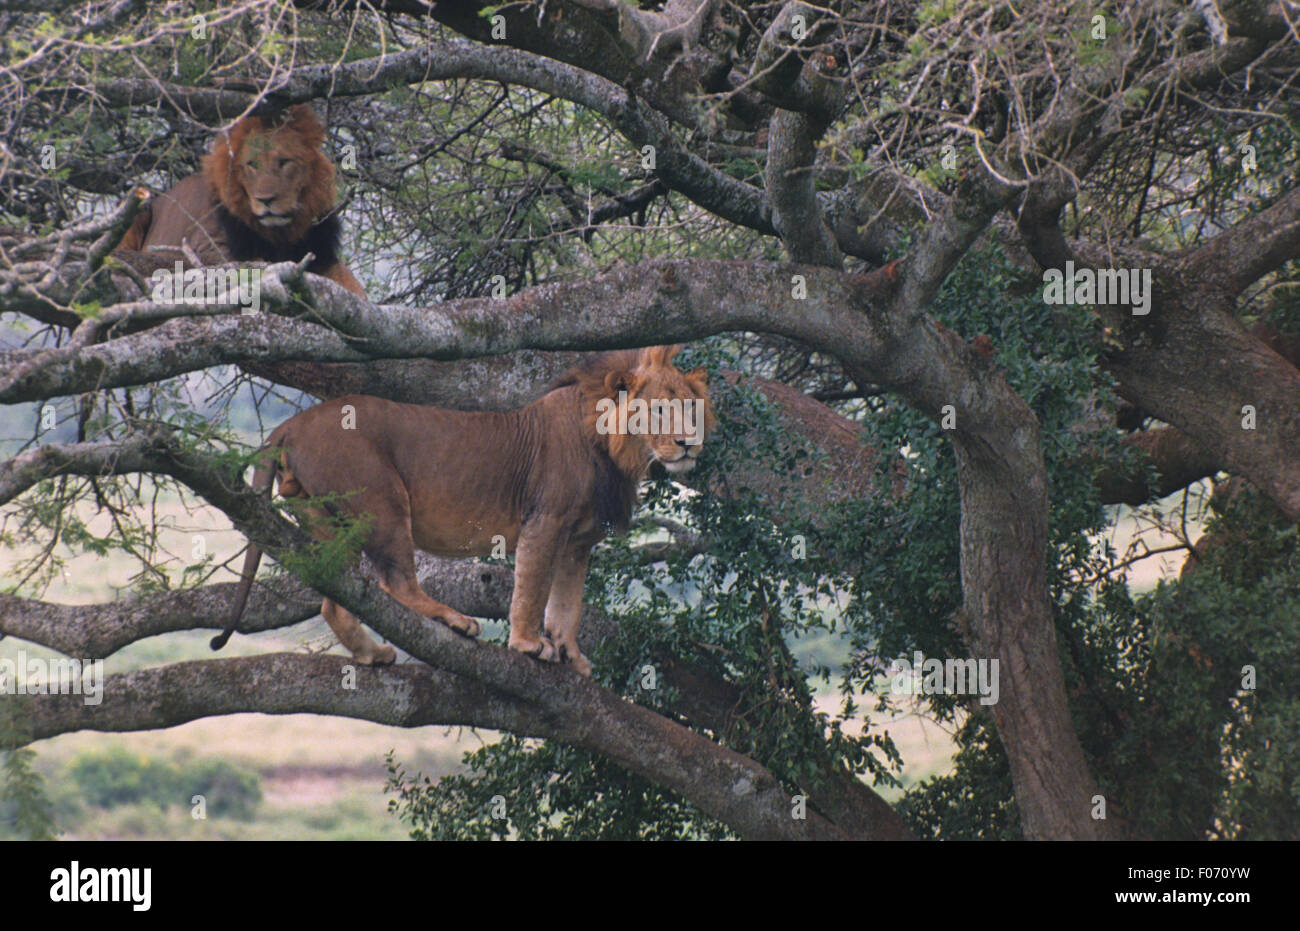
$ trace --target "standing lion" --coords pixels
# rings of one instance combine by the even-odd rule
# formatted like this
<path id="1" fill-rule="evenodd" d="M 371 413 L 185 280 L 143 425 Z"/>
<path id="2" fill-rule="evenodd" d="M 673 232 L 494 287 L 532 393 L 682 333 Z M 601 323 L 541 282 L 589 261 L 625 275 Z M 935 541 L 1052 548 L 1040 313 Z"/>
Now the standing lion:
<path id="1" fill-rule="evenodd" d="M 682 373 L 672 362 L 681 346 L 658 346 L 591 356 L 529 406 L 509 412 L 463 412 L 351 394 L 302 411 L 270 432 L 254 472 L 253 487 L 269 498 L 274 482 L 284 498 L 324 497 L 326 504 L 307 506 L 308 528 L 324 540 L 332 531 L 327 523 L 312 523 L 328 513 L 370 519 L 362 549 L 376 567 L 380 586 L 400 603 L 471 637 L 479 633 L 478 622 L 429 596 L 418 584 L 414 556 L 417 549 L 445 557 L 489 556 L 500 546 L 516 556 L 508 647 L 546 661 L 561 662 L 588 676 L 592 669 L 577 642 L 590 550 L 608 534 L 627 531 L 640 483 L 655 462 L 673 476 L 691 472 L 715 423 L 704 368 Z M 375 644 L 352 613 L 325 597 L 321 612 L 338 638 L 362 664 L 391 664 L 396 656 L 393 646 Z M 238 627 L 261 557 L 260 547 L 250 542 L 229 623 L 211 645 L 218 650 Z"/>

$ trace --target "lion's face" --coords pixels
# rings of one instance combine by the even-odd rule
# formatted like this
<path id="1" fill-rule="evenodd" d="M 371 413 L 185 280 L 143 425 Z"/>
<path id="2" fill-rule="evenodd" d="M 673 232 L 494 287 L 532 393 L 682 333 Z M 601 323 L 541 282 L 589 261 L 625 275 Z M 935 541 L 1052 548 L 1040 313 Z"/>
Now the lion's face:
<path id="1" fill-rule="evenodd" d="M 613 447 L 617 447 L 618 459 L 630 454 L 643 463 L 658 461 L 671 474 L 684 474 L 693 468 L 715 423 L 709 398 L 706 371 L 701 368 L 684 374 L 670 363 L 681 347 L 659 346 L 642 350 L 637 367 L 629 372 L 610 374 L 605 381 L 615 418 L 607 421 Z"/>
<path id="2" fill-rule="evenodd" d="M 309 107 L 299 105 L 290 109 L 279 121 L 271 122 L 260 117 L 245 117 L 224 138 L 219 138 L 205 161 L 204 170 L 227 210 L 265 239 L 286 243 L 298 242 L 317 219 L 334 207 L 334 167 L 320 150 L 325 138 L 324 128 Z"/>
<path id="3" fill-rule="evenodd" d="M 277 146 L 275 133 L 261 133 L 248 138 L 238 159 L 239 180 L 247 196 L 250 211 L 259 227 L 276 228 L 290 225 L 304 200 L 309 179 L 308 167 L 293 147 Z"/>

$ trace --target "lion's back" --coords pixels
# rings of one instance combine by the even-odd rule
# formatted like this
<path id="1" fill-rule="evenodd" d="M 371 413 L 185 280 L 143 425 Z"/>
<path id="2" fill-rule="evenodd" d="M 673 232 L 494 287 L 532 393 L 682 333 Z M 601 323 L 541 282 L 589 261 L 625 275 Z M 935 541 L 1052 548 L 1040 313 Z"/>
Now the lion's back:
<path id="1" fill-rule="evenodd" d="M 148 227 L 143 236 L 140 252 L 166 248 L 179 248 L 186 244 L 206 266 L 228 262 L 229 248 L 219 220 L 220 204 L 206 178 L 199 173 L 185 178 L 167 191 L 154 197 L 151 202 Z"/>

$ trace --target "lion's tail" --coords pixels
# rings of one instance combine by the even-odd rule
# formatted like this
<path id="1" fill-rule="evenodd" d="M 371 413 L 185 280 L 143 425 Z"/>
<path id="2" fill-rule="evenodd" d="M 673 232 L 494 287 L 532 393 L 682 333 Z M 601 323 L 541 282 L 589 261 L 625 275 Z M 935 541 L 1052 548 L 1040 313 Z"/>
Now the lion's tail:
<path id="1" fill-rule="evenodd" d="M 237 628 L 246 606 L 261 558 L 262 552 L 259 546 L 250 540 L 247 548 L 239 585 L 230 617 L 224 630 L 210 641 L 211 650 L 220 650 L 228 641 Z M 253 490 L 269 498 L 278 467 L 279 455 L 263 455 L 259 459 L 253 474 L 252 485 Z M 272 432 L 263 448 L 263 452 L 279 445 L 281 437 L 281 427 Z"/>

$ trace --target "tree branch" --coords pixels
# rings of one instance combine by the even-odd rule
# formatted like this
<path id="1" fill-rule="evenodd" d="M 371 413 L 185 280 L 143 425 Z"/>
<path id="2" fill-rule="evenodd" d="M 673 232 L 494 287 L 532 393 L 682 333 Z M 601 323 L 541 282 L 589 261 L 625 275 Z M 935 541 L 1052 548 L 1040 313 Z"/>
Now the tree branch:
<path id="1" fill-rule="evenodd" d="M 1102 469 L 1096 480 L 1101 502 L 1108 504 L 1122 503 L 1135 506 L 1172 494 L 1197 481 L 1214 476 L 1220 469 L 1217 459 L 1180 430 L 1169 426 L 1133 433 L 1122 440 L 1123 444 L 1146 454 L 1157 474 L 1154 485 L 1148 482 L 1145 474 L 1125 474 L 1114 468 Z"/>
<path id="2" fill-rule="evenodd" d="M 237 583 L 218 583 L 195 589 L 184 589 L 93 605 L 62 605 L 0 593 L 0 633 L 43 645 L 66 655 L 90 659 L 106 658 L 127 645 L 147 637 L 184 630 L 225 628 L 223 618 L 232 603 Z M 245 634 L 282 628 L 308 619 L 320 613 L 320 596 L 289 576 L 262 581 L 254 587 L 240 628 Z"/>
<path id="3" fill-rule="evenodd" d="M 949 199 L 942 212 L 926 229 L 919 244 L 902 263 L 903 282 L 896 304 L 907 319 L 913 319 L 923 313 L 938 292 L 948 274 L 983 232 L 996 213 L 1006 204 L 1016 190 L 1015 186 L 996 177 L 982 164 L 966 174 L 953 197 Z"/>
<path id="4" fill-rule="evenodd" d="M 23 719 L 33 740 L 81 730 L 120 732 L 171 727 L 201 718 L 241 713 L 287 714 L 312 713 L 356 718 L 394 726 L 413 727 L 436 724 L 492 728 L 528 736 L 562 737 L 555 721 L 523 701 L 457 675 L 422 664 L 406 664 L 383 668 L 356 666 L 346 656 L 284 654 L 185 662 L 108 676 L 104 683 L 102 704 L 88 706 L 81 695 L 27 696 Z M 355 689 L 345 688 L 345 672 L 355 676 Z"/>
<path id="5" fill-rule="evenodd" d="M 765 176 L 767 193 L 772 206 L 773 223 L 791 259 L 796 262 L 840 268 L 844 258 L 825 220 L 815 186 L 814 168 L 817 141 L 822 133 L 805 114 L 779 109 L 772 118 L 769 129 L 767 159 Z"/>
<path id="6" fill-rule="evenodd" d="M 1222 232 L 1181 260 L 1181 273 L 1225 298 L 1235 297 L 1257 280 L 1289 261 L 1300 259 L 1300 187 L 1294 187 L 1268 208 Z"/>

